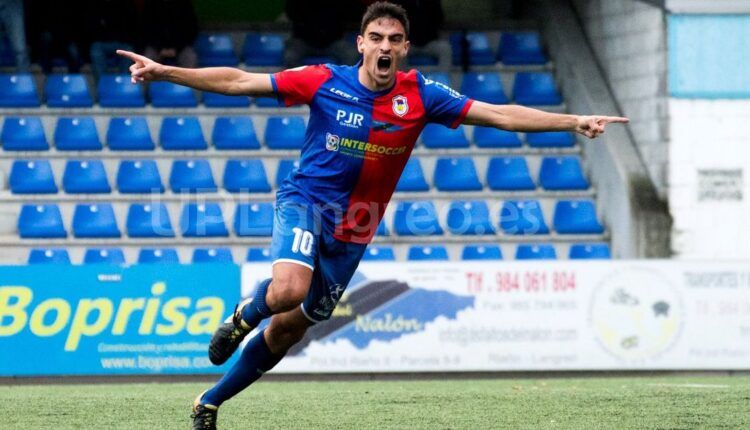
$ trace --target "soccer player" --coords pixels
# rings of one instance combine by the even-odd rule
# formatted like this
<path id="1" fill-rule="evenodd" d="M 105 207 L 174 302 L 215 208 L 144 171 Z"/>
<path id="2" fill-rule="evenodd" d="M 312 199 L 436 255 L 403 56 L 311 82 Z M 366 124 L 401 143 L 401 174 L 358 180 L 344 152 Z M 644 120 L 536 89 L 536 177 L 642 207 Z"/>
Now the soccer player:
<path id="1" fill-rule="evenodd" d="M 398 66 L 407 56 L 409 24 L 406 14 L 401 7 L 385 2 L 371 4 L 363 16 L 357 48 L 363 59 L 355 66 L 323 65 L 302 67 L 273 74 L 250 73 L 232 68 L 187 69 L 162 65 L 132 52 L 117 51 L 135 62 L 130 69 L 133 82 L 164 80 L 206 91 L 235 95 L 278 97 L 287 106 L 306 104 L 310 105 L 310 115 L 299 165 L 278 189 L 272 240 L 273 276 L 259 285 L 253 297 L 238 304 L 229 322 L 219 327 L 210 342 L 209 357 L 214 364 L 222 364 L 232 355 L 246 335 L 267 318 L 272 317 L 269 326 L 249 340 L 238 361 L 217 384 L 196 398 L 192 417 L 194 429 L 214 429 L 216 425 L 218 406 L 251 384 L 280 361 L 288 349 L 302 338 L 308 327 L 329 318 L 373 236 L 415 143 L 426 123 L 433 122 L 454 128 L 461 124 L 488 126 L 514 131 L 572 131 L 593 138 L 604 132 L 607 123 L 627 123 L 626 117 L 582 116 L 551 113 L 515 105 L 493 105 L 469 99 L 446 86 L 426 79 L 418 71 L 398 72 Z"/>

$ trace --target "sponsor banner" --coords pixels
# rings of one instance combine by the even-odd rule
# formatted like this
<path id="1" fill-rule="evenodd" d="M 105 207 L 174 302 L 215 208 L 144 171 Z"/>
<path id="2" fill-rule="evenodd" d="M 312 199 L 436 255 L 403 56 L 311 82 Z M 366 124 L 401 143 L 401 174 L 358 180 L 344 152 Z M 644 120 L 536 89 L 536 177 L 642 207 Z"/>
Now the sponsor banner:
<path id="1" fill-rule="evenodd" d="M 212 333 L 231 311 L 239 296 L 240 277 L 239 266 L 203 264 L 199 265 L 142 265 L 128 266 L 92 265 L 76 266 L 60 265 L 0 267 L 0 376 L 128 374 L 187 374 L 224 372 L 228 366 L 214 367 L 207 358 L 207 346 Z"/>
<path id="2" fill-rule="evenodd" d="M 522 370 L 735 369 L 750 369 L 750 264 L 743 262 L 728 263 L 664 261 L 546 261 L 542 262 L 462 263 L 362 263 L 330 320 L 312 327 L 304 338 L 276 368 L 276 372 L 504 371 Z M 243 296 L 251 295 L 258 282 L 270 276 L 270 265 L 246 264 L 242 271 Z"/>

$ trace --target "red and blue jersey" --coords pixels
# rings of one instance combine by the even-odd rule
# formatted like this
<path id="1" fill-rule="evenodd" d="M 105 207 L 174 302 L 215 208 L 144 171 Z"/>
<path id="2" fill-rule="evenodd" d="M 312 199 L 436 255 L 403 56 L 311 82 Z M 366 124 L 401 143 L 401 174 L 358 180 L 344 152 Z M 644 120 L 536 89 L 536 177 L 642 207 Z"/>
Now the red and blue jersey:
<path id="1" fill-rule="evenodd" d="M 367 243 L 372 239 L 415 143 L 426 123 L 433 122 L 454 128 L 462 122 L 468 111 L 472 101 L 445 85 L 425 79 L 418 71 L 398 72 L 394 87 L 375 93 L 359 83 L 357 66 L 317 65 L 283 71 L 272 75 L 273 89 L 286 106 L 305 104 L 310 105 L 310 114 L 299 165 L 282 184 L 277 194 L 277 201 L 313 204 L 320 208 L 323 219 L 335 226 L 334 237 L 344 242 Z"/>

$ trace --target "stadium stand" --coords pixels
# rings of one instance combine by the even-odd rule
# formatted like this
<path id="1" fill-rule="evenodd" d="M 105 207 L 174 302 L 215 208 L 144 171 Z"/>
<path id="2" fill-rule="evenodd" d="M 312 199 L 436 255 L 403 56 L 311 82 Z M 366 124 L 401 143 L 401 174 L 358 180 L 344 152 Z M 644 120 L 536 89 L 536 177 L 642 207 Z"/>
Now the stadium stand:
<path id="1" fill-rule="evenodd" d="M 125 264 L 125 257 L 122 249 L 116 248 L 94 248 L 90 249 L 87 249 L 84 255 L 83 264 Z"/>
<path id="2" fill-rule="evenodd" d="M 86 77 L 80 74 L 52 74 L 47 77 L 46 83 L 44 89 L 47 105 L 50 107 L 70 108 L 87 107 L 91 107 L 93 103 Z"/>
<path id="3" fill-rule="evenodd" d="M 58 119 L 54 133 L 54 139 L 55 147 L 59 150 L 73 150 L 77 151 L 94 150 L 101 150 L 102 146 L 98 134 L 93 118 L 89 117 L 63 117 Z"/>
<path id="4" fill-rule="evenodd" d="M 198 248 L 194 250 L 192 258 L 192 263 L 232 263 L 234 262 L 232 254 L 230 249 L 225 247 L 220 248 Z"/>
<path id="5" fill-rule="evenodd" d="M 234 43 L 229 33 L 212 33 L 214 34 L 201 33 L 195 41 L 195 48 L 199 61 L 199 66 L 204 67 L 229 66 L 236 66 L 239 62 L 235 52 Z"/>
<path id="6" fill-rule="evenodd" d="M 49 160 L 40 159 L 34 160 L 17 160 L 13 161 L 12 167 L 9 178 L 9 184 L 11 192 L 17 194 L 53 194 L 58 192 L 58 190 Z"/>
<path id="7" fill-rule="evenodd" d="M 176 264 L 180 262 L 177 250 L 173 248 L 146 248 L 140 250 L 137 261 L 138 263 L 153 264 Z"/>
<path id="8" fill-rule="evenodd" d="M 464 260 L 502 260 L 502 251 L 498 245 L 488 244 L 486 245 L 466 245 L 463 249 L 461 259 Z"/>
<path id="9" fill-rule="evenodd" d="M 108 148 L 115 151 L 123 150 L 126 151 L 135 151 L 140 150 L 145 151 L 149 151 L 155 148 L 147 122 L 145 117 L 115 117 L 111 118 L 107 131 L 106 139 Z"/>
<path id="10" fill-rule="evenodd" d="M 6 117 L 3 126 L 0 138 L 2 142 L 3 149 L 7 151 L 45 151 L 49 149 L 49 145 L 46 138 L 42 122 L 39 117 Z"/>
<path id="11" fill-rule="evenodd" d="M 413 261 L 445 261 L 449 260 L 448 252 L 446 247 L 441 245 L 434 245 L 430 246 L 410 246 L 408 253 L 408 260 Z"/>
<path id="12" fill-rule="evenodd" d="M 119 165 L 116 182 L 119 193 L 132 194 L 163 193 L 165 189 L 155 160 L 144 159 L 146 160 L 122 160 Z"/>
<path id="13" fill-rule="evenodd" d="M 144 107 L 146 103 L 142 86 L 132 84 L 129 75 L 117 74 L 106 74 L 101 76 L 97 85 L 97 91 L 99 103 L 101 107 L 114 108 L 133 108 Z"/>
<path id="14" fill-rule="evenodd" d="M 14 108 L 27 107 L 38 107 L 40 104 L 39 97 L 34 79 L 31 74 L 23 73 L 25 74 L 0 74 L 0 107 L 10 107 Z"/>
<path id="15" fill-rule="evenodd" d="M 104 194 L 112 192 L 102 160 L 93 160 L 71 160 L 67 161 L 62 180 L 64 192 L 71 194 Z"/>
<path id="16" fill-rule="evenodd" d="M 366 250 L 363 256 L 363 261 L 394 261 L 396 260 L 393 248 L 389 246 L 369 246 Z"/>
<path id="17" fill-rule="evenodd" d="M 71 264 L 71 262 L 68 251 L 62 248 L 55 248 L 53 249 L 32 249 L 29 254 L 27 262 L 29 264 Z"/>

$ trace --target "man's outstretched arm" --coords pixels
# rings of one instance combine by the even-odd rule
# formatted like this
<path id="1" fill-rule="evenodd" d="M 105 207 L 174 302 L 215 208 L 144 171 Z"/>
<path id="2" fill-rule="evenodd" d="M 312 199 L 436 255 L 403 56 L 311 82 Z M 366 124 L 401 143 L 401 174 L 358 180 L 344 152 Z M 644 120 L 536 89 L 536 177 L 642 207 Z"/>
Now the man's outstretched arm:
<path id="1" fill-rule="evenodd" d="M 214 92 L 229 95 L 262 96 L 273 96 L 273 90 L 270 74 L 252 73 L 246 72 L 239 69 L 227 67 L 215 67 L 192 69 L 162 65 L 144 56 L 129 51 L 119 50 L 116 53 L 135 62 L 130 66 L 131 78 L 132 83 L 151 81 L 168 81 L 203 91 Z"/>
<path id="2" fill-rule="evenodd" d="M 605 132 L 605 126 L 609 123 L 628 123 L 628 119 L 623 117 L 601 116 L 584 116 L 552 113 L 516 105 L 494 105 L 474 100 L 464 120 L 464 124 L 494 127 L 511 131 L 531 132 L 552 131 L 566 131 L 577 132 L 592 139 Z"/>

